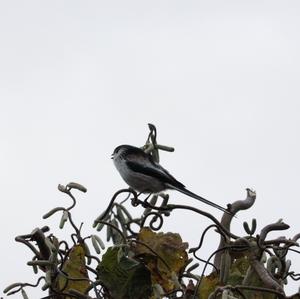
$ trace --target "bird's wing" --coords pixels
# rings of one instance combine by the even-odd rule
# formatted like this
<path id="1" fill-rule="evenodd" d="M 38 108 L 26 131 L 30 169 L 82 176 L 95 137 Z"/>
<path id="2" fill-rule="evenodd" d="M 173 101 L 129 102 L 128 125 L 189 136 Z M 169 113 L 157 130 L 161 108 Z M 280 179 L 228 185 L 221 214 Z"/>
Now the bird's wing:
<path id="1" fill-rule="evenodd" d="M 159 164 L 153 161 L 152 162 L 155 166 L 156 167 L 163 173 L 165 173 L 163 174 L 169 178 L 167 179 L 171 181 L 166 183 L 171 183 L 171 185 L 176 187 L 179 188 L 185 188 L 185 185 L 180 182 L 173 176 L 164 168 Z"/>
<path id="2" fill-rule="evenodd" d="M 184 188 L 184 185 L 178 181 L 165 169 L 160 165 L 152 160 L 152 157 L 149 155 L 147 155 L 146 159 L 139 160 L 135 158 L 131 160 L 128 156 L 126 162 L 127 166 L 133 171 L 141 173 L 145 175 L 153 177 L 158 179 L 162 182 L 178 188 Z M 146 163 L 144 162 L 147 161 Z"/>

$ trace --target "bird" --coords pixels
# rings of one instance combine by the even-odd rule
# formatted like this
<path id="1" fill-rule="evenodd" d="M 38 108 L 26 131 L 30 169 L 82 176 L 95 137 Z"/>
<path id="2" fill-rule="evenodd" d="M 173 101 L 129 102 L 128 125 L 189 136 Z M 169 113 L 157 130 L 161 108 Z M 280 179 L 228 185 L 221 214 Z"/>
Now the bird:
<path id="1" fill-rule="evenodd" d="M 115 148 L 111 157 L 117 170 L 125 182 L 133 189 L 141 193 L 158 194 L 169 189 L 172 190 L 176 190 L 184 194 L 222 211 L 228 213 L 228 210 L 186 189 L 185 185 L 180 182 L 158 163 L 153 160 L 151 154 L 145 152 L 140 148 L 129 145 L 120 145 Z"/>

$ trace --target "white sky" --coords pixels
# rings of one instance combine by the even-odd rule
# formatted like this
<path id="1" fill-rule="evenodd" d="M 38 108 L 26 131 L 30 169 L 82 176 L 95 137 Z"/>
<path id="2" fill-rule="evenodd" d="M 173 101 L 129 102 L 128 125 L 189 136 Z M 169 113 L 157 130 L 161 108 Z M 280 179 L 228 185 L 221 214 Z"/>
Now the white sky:
<path id="1" fill-rule="evenodd" d="M 86 234 L 92 233 L 91 223 L 106 206 L 114 192 L 126 186 L 114 168 L 109 156 L 116 146 L 123 143 L 142 146 L 148 133 L 147 122 L 157 125 L 159 142 L 176 147 L 175 153 L 162 155 L 162 164 L 191 190 L 222 205 L 246 197 L 245 187 L 255 188 L 258 195 L 256 204 L 250 211 L 242 212 L 235 221 L 234 232 L 243 234 L 242 222 L 257 217 L 259 230 L 265 225 L 283 218 L 292 228 L 284 234 L 290 237 L 300 231 L 299 219 L 300 119 L 299 85 L 300 73 L 300 1 L 40 1 L 16 1 L 0 1 L 0 131 L 1 135 L 0 160 L 0 176 L 1 196 L 0 229 L 2 234 L 0 289 L 15 281 L 33 282 L 36 278 L 26 263 L 32 256 L 24 245 L 13 242 L 17 234 L 29 233 L 33 228 L 47 224 L 62 238 L 68 233 L 57 229 L 60 216 L 54 216 L 49 222 L 41 219 L 43 214 L 54 207 L 69 203 L 56 189 L 57 183 L 80 182 L 89 189 L 86 195 L 79 194 L 78 208 L 74 212 L 75 222 L 85 221 Z M 184 212 L 176 212 L 166 222 L 164 230 L 178 232 L 193 246 L 198 243 L 200 232 L 211 222 Z M 170 201 L 198 205 L 194 200 L 173 191 Z M 207 243 L 207 250 L 200 252 L 204 257 L 217 246 L 216 235 L 210 234 Z M 293 271 L 300 272 L 299 255 L 291 255 Z M 290 284 L 287 293 L 296 292 L 298 284 Z M 200 204 L 199 206 L 219 216 L 219 212 Z M 35 297 L 42 296 L 40 291 L 29 290 Z"/>

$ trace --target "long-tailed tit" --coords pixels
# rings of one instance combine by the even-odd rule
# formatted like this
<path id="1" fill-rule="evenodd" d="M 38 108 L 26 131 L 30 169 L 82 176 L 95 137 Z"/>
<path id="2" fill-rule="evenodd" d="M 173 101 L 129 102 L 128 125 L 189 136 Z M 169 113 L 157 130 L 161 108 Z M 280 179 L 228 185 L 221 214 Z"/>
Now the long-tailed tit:
<path id="1" fill-rule="evenodd" d="M 173 189 L 178 191 L 227 213 L 226 209 L 208 200 L 197 195 L 186 189 L 184 185 L 178 181 L 165 169 L 159 164 L 153 161 L 152 156 L 146 153 L 141 149 L 130 145 L 120 145 L 113 151 L 112 158 L 115 165 L 121 176 L 128 185 L 135 190 L 142 193 L 159 193 L 168 189 Z"/>

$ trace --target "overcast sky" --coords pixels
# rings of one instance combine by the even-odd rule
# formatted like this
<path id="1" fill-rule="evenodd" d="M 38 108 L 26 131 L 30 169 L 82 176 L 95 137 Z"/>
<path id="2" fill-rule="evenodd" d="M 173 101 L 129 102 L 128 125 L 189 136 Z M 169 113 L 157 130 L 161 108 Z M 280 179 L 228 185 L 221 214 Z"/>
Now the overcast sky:
<path id="1" fill-rule="evenodd" d="M 57 183 L 80 182 L 88 188 L 88 194 L 79 194 L 78 208 L 74 212 L 75 221 L 84 223 L 85 234 L 92 233 L 91 223 L 105 208 L 114 192 L 126 186 L 113 166 L 110 156 L 116 146 L 123 143 L 142 146 L 148 134 L 147 123 L 152 121 L 158 128 L 158 142 L 175 147 L 175 153 L 162 153 L 161 164 L 193 191 L 223 206 L 230 202 L 246 198 L 245 188 L 249 187 L 257 190 L 257 201 L 251 210 L 240 213 L 234 221 L 233 231 L 243 235 L 242 222 L 257 217 L 258 229 L 281 218 L 291 226 L 290 231 L 278 234 L 290 237 L 299 232 L 300 126 L 300 55 L 300 1 L 120 1 L 0 1 L 0 130 L 1 134 L 0 163 L 1 209 L 0 213 L 1 257 L 0 289 L 15 281 L 34 282 L 36 278 L 26 263 L 32 256 L 24 245 L 14 243 L 14 236 L 31 232 L 33 228 L 47 224 L 63 239 L 68 232 L 58 230 L 59 215 L 46 221 L 40 217 L 51 208 L 70 203 L 57 190 Z M 177 232 L 192 246 L 197 244 L 202 230 L 211 222 L 186 212 L 175 212 L 166 222 L 163 230 Z M 201 255 L 206 258 L 218 243 L 217 235 L 212 232 Z M 199 205 L 197 201 L 172 191 L 171 202 Z M 291 254 L 292 270 L 300 272 L 299 256 Z M 221 212 L 199 204 L 204 209 L 220 218 Z M 296 292 L 298 284 L 290 284 L 287 293 Z M 42 296 L 41 291 L 27 290 L 34 297 Z"/>

